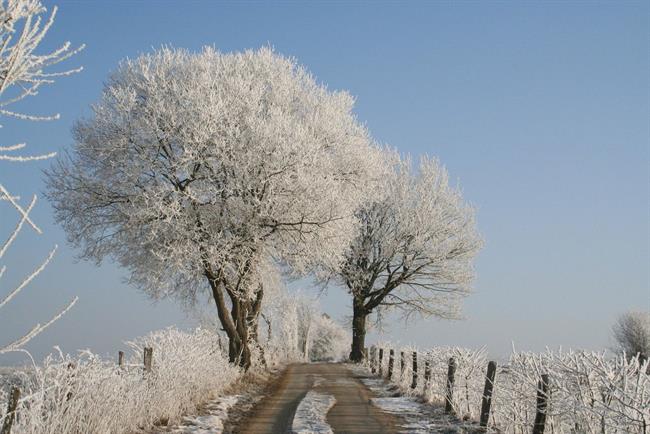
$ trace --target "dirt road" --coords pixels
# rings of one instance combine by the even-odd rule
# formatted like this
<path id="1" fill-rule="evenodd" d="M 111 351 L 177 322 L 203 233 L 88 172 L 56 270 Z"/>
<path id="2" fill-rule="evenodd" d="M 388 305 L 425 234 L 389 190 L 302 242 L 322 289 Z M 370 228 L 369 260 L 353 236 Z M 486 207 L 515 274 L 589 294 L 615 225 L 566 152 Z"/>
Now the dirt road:
<path id="1" fill-rule="evenodd" d="M 379 434 L 395 433 L 398 423 L 397 416 L 388 414 L 371 404 L 372 393 L 360 381 L 362 374 L 354 373 L 343 364 L 293 364 L 283 374 L 277 383 L 275 392 L 257 405 L 251 414 L 240 426 L 240 433 L 245 434 L 278 434 L 291 433 L 297 422 L 296 412 L 310 411 L 309 402 L 312 397 L 334 399 L 328 402 L 335 402 L 328 412 L 327 407 L 322 411 L 325 424 L 336 434 L 362 434 L 366 433 Z M 316 429 L 311 432 L 321 432 Z"/>

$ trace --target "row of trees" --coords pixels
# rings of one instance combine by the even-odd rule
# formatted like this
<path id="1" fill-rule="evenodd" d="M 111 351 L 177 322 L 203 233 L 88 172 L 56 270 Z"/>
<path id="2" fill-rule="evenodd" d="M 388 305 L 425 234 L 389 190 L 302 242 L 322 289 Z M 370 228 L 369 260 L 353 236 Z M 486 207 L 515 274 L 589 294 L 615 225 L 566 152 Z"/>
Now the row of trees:
<path id="1" fill-rule="evenodd" d="M 468 293 L 472 277 L 471 262 L 480 245 L 471 209 L 449 184 L 445 170 L 436 160 L 424 157 L 417 168 L 393 151 L 379 148 L 352 115 L 353 99 L 344 92 L 330 92 L 294 61 L 267 50 L 226 55 L 207 49 L 201 53 L 165 49 L 122 64 L 109 81 L 91 119 L 79 121 L 75 129 L 76 147 L 48 173 L 49 193 L 73 243 L 82 248 L 81 256 L 99 261 L 111 255 L 130 270 L 131 280 L 154 297 L 175 296 L 190 301 L 206 288 L 214 299 L 220 321 L 230 340 L 230 359 L 248 367 L 252 345 L 261 350 L 258 330 L 264 297 L 271 297 L 266 309 L 290 303 L 303 318 L 293 333 L 302 342 L 303 352 L 317 358 L 322 351 L 309 342 L 346 341 L 340 330 L 330 319 L 316 315 L 310 303 L 286 299 L 267 279 L 278 271 L 332 280 L 348 288 L 353 306 L 352 360 L 361 360 L 368 315 L 395 307 L 407 315 L 420 314 L 457 318 L 462 297 Z M 49 53 L 35 53 L 56 18 L 56 7 L 49 16 L 39 0 L 9 0 L 0 4 L 0 115 L 32 121 L 54 120 L 59 116 L 37 116 L 9 109 L 13 104 L 38 93 L 38 89 L 60 77 L 80 72 L 81 68 L 53 72 L 49 68 L 79 52 L 67 42 Z M 650 349 L 649 314 L 632 312 L 619 317 L 613 333 L 621 351 L 647 359 Z M 29 215 L 37 197 L 24 207 L 1 179 L 0 200 L 18 212 L 18 222 L 0 247 L 0 260 L 26 225 L 41 233 Z M 25 143 L 0 146 L 0 161 L 25 162 L 50 158 L 55 154 L 19 155 Z M 18 349 L 68 310 L 76 300 L 44 325 L 38 324 L 25 334 L 0 348 L 0 353 Z M 2 308 L 45 268 L 55 251 L 0 302 Z"/>
<path id="2" fill-rule="evenodd" d="M 110 79 L 91 119 L 79 121 L 74 130 L 76 144 L 72 153 L 59 160 L 48 175 L 49 194 L 72 242 L 81 248 L 81 256 L 99 261 L 110 255 L 130 270 L 131 280 L 153 297 L 175 296 L 190 301 L 206 287 L 215 301 L 220 322 L 230 341 L 230 360 L 247 367 L 251 362 L 251 345 L 259 347 L 258 327 L 265 291 L 265 279 L 279 269 L 286 273 L 334 280 L 348 287 L 354 307 L 352 359 L 361 360 L 368 314 L 386 307 L 401 307 L 408 316 L 416 312 L 451 317 L 457 313 L 459 295 L 466 294 L 471 277 L 470 261 L 479 244 L 472 222 L 472 210 L 463 204 L 459 194 L 448 185 L 445 171 L 435 160 L 423 159 L 417 176 L 413 175 L 410 161 L 374 144 L 368 133 L 352 114 L 353 99 L 346 92 L 330 92 L 294 61 L 266 49 L 225 55 L 208 48 L 196 55 L 182 50 L 165 49 L 122 64 Z M 32 95 L 55 78 L 76 73 L 82 68 L 55 72 L 45 70 L 79 52 L 68 43 L 47 54 L 34 53 L 54 21 L 56 10 L 47 18 L 39 0 L 13 0 L 1 5 L 0 95 L 8 95 L 0 106 L 2 115 L 33 121 L 57 119 L 10 111 L 7 106 Z M 1 198 L 20 214 L 18 223 L 0 249 L 1 258 L 26 224 L 41 232 L 29 216 L 36 197 L 26 208 L 1 184 Z M 21 162 L 52 158 L 54 153 L 30 156 L 14 154 L 26 145 L 1 146 L 0 160 Z M 0 303 L 0 307 L 7 303 L 46 266 L 54 253 Z M 5 346 L 1 351 L 16 350 L 54 320 Z M 332 320 L 320 318 L 326 329 Z M 309 327 L 302 342 L 307 347 Z"/>
<path id="3" fill-rule="evenodd" d="M 266 298 L 261 315 L 261 327 L 257 343 L 265 352 L 264 356 L 266 360 L 301 360 L 308 361 L 341 360 L 347 356 L 350 343 L 350 333 L 340 324 L 323 313 L 317 301 L 308 295 L 294 292 L 290 293 L 281 285 L 276 287 L 267 285 L 265 289 Z"/>
<path id="4" fill-rule="evenodd" d="M 407 312 L 453 317 L 457 314 L 459 297 L 468 293 L 472 275 L 472 259 L 482 244 L 475 228 L 472 208 L 464 203 L 458 190 L 449 185 L 445 170 L 435 159 L 423 158 L 417 168 L 393 151 L 377 146 L 352 113 L 354 99 L 347 93 L 329 91 L 293 60 L 267 49 L 224 54 L 207 47 L 199 52 L 166 48 L 121 63 L 108 80 L 91 117 L 77 122 L 73 129 L 75 144 L 47 173 L 48 195 L 71 243 L 80 249 L 80 256 L 99 262 L 110 256 L 128 270 L 131 282 L 155 298 L 171 296 L 190 301 L 206 288 L 212 296 L 221 325 L 229 338 L 229 360 L 246 368 L 252 364 L 251 349 L 258 345 L 260 315 L 265 296 L 264 276 L 274 269 L 293 276 L 312 276 L 341 283 L 348 287 L 354 306 L 352 361 L 362 359 L 367 316 L 379 309 L 397 307 Z"/>

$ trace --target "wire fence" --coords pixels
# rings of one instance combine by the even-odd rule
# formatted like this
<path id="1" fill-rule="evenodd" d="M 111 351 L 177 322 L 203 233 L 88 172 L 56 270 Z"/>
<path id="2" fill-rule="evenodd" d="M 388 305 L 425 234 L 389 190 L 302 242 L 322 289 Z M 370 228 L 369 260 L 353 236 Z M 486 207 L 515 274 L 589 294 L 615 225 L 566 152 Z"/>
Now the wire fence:
<path id="1" fill-rule="evenodd" d="M 403 394 L 421 397 L 429 402 L 444 405 L 446 412 L 455 415 L 458 419 L 476 421 L 484 430 L 514 434 L 571 433 L 637 433 L 650 434 L 650 362 L 623 355 L 608 357 L 605 353 L 587 352 L 548 352 L 542 353 L 513 352 L 507 363 L 500 366 L 494 361 L 489 361 L 485 349 L 475 350 L 451 347 L 438 347 L 423 351 L 412 347 L 394 348 L 386 344 L 370 347 L 366 363 L 373 373 L 385 378 L 400 389 Z"/>

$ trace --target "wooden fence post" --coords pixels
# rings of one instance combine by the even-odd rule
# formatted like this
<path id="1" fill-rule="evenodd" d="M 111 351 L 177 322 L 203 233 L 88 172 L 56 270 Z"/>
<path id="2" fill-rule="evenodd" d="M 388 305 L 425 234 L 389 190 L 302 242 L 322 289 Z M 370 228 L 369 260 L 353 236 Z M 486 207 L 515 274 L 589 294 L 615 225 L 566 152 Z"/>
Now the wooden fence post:
<path id="1" fill-rule="evenodd" d="M 488 364 L 486 378 L 482 400 L 480 420 L 480 427 L 487 427 L 489 419 L 492 398 L 494 382 L 495 378 L 497 365 L 495 361 L 490 361 Z"/>
<path id="2" fill-rule="evenodd" d="M 390 349 L 389 354 L 388 373 L 388 378 L 389 380 L 392 379 L 393 370 L 394 360 L 394 349 Z"/>
<path id="3" fill-rule="evenodd" d="M 363 352 L 364 363 L 366 361 L 368 361 L 368 347 L 364 347 Z"/>
<path id="4" fill-rule="evenodd" d="M 404 351 L 401 351 L 400 354 L 400 379 L 403 377 L 405 368 L 405 355 Z"/>
<path id="5" fill-rule="evenodd" d="M 120 369 L 124 368 L 124 355 L 125 355 L 123 351 L 118 351 L 118 365 Z"/>
<path id="6" fill-rule="evenodd" d="M 549 378 L 548 374 L 542 374 L 539 382 L 538 383 L 536 410 L 536 414 L 533 429 L 533 434 L 543 434 L 545 429 L 546 417 L 546 412 L 548 407 L 549 389 Z"/>
<path id="7" fill-rule="evenodd" d="M 16 410 L 19 402 L 20 396 L 20 390 L 17 386 L 13 386 L 11 392 L 8 403 L 7 411 L 0 434 L 10 434 L 12 427 L 14 421 L 16 417 Z"/>
<path id="8" fill-rule="evenodd" d="M 455 379 L 456 363 L 455 358 L 451 357 L 449 360 L 448 366 L 447 381 L 446 393 L 445 402 L 445 413 L 451 413 L 453 410 L 452 401 L 453 403 L 453 391 Z"/>
<path id="9" fill-rule="evenodd" d="M 378 369 L 380 378 L 381 377 L 383 377 L 383 357 L 384 349 L 380 347 L 379 352 Z"/>
<path id="10" fill-rule="evenodd" d="M 412 378 L 411 389 L 415 389 L 417 386 L 418 371 L 417 356 L 417 352 L 413 350 L 412 357 Z"/>
<path id="11" fill-rule="evenodd" d="M 371 371 L 374 375 L 376 372 L 376 348 L 373 344 L 370 349 L 370 361 L 369 359 Z"/>
<path id="12" fill-rule="evenodd" d="M 144 369 L 145 373 L 151 372 L 152 368 L 153 348 L 149 347 L 145 347 L 144 350 Z"/>

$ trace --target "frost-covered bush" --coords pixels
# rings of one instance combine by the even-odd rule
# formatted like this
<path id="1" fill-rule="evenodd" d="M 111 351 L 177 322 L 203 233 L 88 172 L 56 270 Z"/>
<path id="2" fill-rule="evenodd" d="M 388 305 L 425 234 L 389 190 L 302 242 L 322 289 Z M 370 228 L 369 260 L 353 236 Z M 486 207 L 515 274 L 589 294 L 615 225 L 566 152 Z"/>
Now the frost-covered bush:
<path id="1" fill-rule="evenodd" d="M 342 326 L 323 313 L 318 303 L 312 298 L 300 293 L 288 293 L 281 283 L 276 282 L 275 286 L 271 285 L 266 286 L 272 289 L 273 296 L 269 298 L 269 302 L 264 306 L 262 316 L 263 321 L 262 328 L 259 333 L 260 342 L 265 351 L 267 362 L 335 360 L 341 360 L 346 357 L 351 341 L 350 333 Z"/>
<path id="2" fill-rule="evenodd" d="M 311 344 L 309 348 L 309 359 L 312 361 L 323 361 L 327 360 L 340 361 L 347 357 L 351 342 L 350 332 L 324 313 L 314 318 L 314 330 L 311 335 Z"/>
<path id="3" fill-rule="evenodd" d="M 495 385 L 493 421 L 508 432 L 527 432 L 533 424 L 535 413 L 535 398 L 537 391 L 537 384 L 542 374 L 549 374 L 550 405 L 547 412 L 547 424 L 553 432 L 568 433 L 576 432 L 593 433 L 646 433 L 650 431 L 650 378 L 646 373 L 648 362 L 641 363 L 638 358 L 628 360 L 622 355 L 607 357 L 605 353 L 585 352 L 548 352 L 539 354 L 529 353 L 513 353 L 507 365 L 500 369 Z"/>
<path id="4" fill-rule="evenodd" d="M 619 316 L 612 328 L 613 336 L 616 342 L 617 351 L 625 353 L 629 357 L 634 357 L 638 356 L 642 362 L 650 358 L 650 312 L 634 311 L 630 311 Z"/>
<path id="5" fill-rule="evenodd" d="M 60 434 L 123 433 L 145 429 L 157 423 L 172 421 L 221 391 L 239 377 L 241 371 L 230 364 L 220 348 L 219 335 L 201 328 L 188 333 L 171 328 L 156 332 L 128 343 L 131 350 L 122 369 L 112 360 L 106 360 L 86 350 L 76 357 L 60 353 L 47 358 L 41 366 L 36 366 L 30 374 L 22 378 L 23 397 L 17 411 L 18 417 L 11 433 Z M 151 373 L 145 373 L 142 364 L 142 349 L 146 346 L 153 347 L 153 364 Z M 0 400 L 0 411 L 6 411 L 6 390 Z"/>
<path id="6" fill-rule="evenodd" d="M 535 417 L 538 383 L 543 373 L 549 375 L 549 403 L 546 422 L 548 433 L 650 433 L 650 377 L 647 373 L 649 362 L 636 358 L 628 359 L 623 355 L 608 357 L 605 353 L 548 351 L 540 354 L 513 352 L 507 364 L 497 369 L 489 425 L 505 433 L 527 433 L 531 431 Z M 452 393 L 452 406 L 457 418 L 478 420 L 481 409 L 481 400 L 486 379 L 487 359 L 485 350 L 442 347 L 421 351 L 411 347 L 399 348 L 392 346 L 395 350 L 392 381 L 404 394 L 423 396 L 428 402 L 440 405 L 445 403 L 449 359 L 453 357 L 456 365 L 454 386 Z M 418 351 L 418 383 L 415 389 L 411 388 L 413 368 L 412 361 L 413 351 Z M 381 367 L 382 376 L 387 376 L 390 344 L 380 344 L 384 351 Z M 427 360 L 430 367 L 430 380 L 425 383 L 424 374 Z M 375 366 L 379 368 L 378 351 L 371 353 Z M 403 371 L 400 362 L 402 351 L 406 356 Z"/>
<path id="7" fill-rule="evenodd" d="M 455 390 L 453 396 L 452 403 L 455 413 L 463 418 L 477 418 L 480 413 L 480 399 L 484 382 L 484 369 L 487 363 L 485 349 L 474 350 L 456 347 L 435 347 L 426 351 L 419 350 L 415 347 L 408 346 L 395 349 L 392 382 L 397 385 L 403 394 L 423 396 L 429 403 L 444 404 L 449 360 L 453 357 L 456 365 L 455 376 Z M 390 345 L 381 344 L 384 349 L 383 374 L 387 376 Z M 417 352 L 417 360 L 418 366 L 416 387 L 412 389 L 413 375 L 413 352 Z M 424 373 L 428 362 L 429 369 L 429 381 L 424 381 Z"/>
<path id="8" fill-rule="evenodd" d="M 449 361 L 452 357 L 455 361 L 455 385 L 452 397 L 452 406 L 456 414 L 463 419 L 474 419 L 480 417 L 480 402 L 484 384 L 487 361 L 485 348 L 477 350 L 455 347 L 442 347 L 425 353 L 424 360 L 429 360 L 432 367 L 432 374 L 431 381 L 424 387 L 429 400 L 433 402 L 445 403 L 446 385 Z"/>

